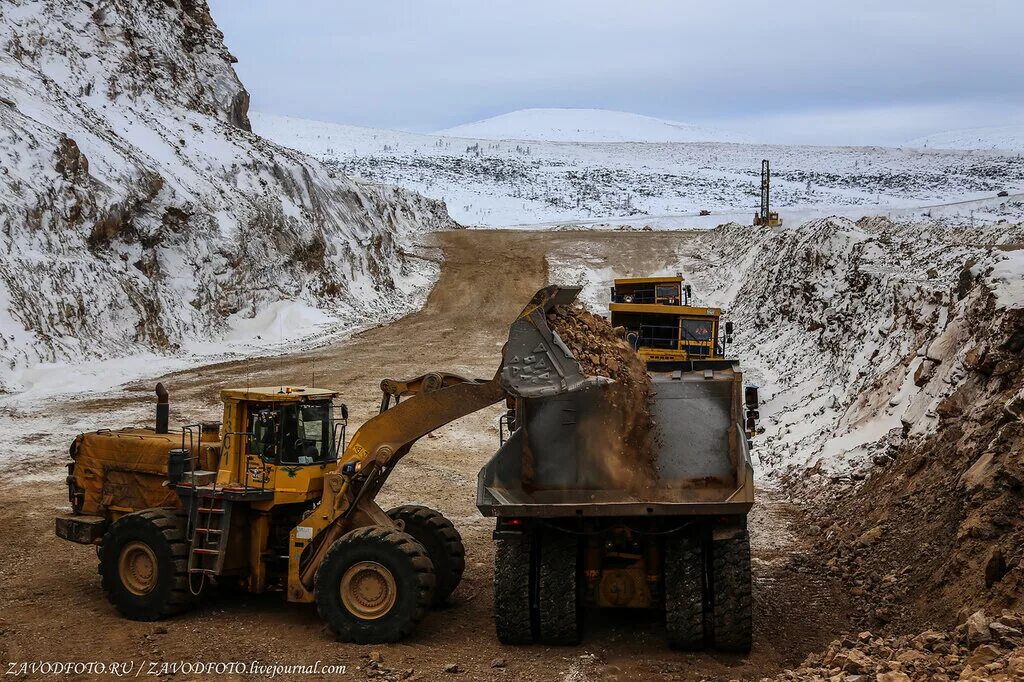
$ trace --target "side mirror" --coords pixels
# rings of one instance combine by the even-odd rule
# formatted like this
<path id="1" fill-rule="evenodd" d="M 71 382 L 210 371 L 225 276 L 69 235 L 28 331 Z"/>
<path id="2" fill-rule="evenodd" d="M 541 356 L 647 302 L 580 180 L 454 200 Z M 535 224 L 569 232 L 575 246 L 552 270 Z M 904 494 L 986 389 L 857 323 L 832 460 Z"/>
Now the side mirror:
<path id="1" fill-rule="evenodd" d="M 730 344 L 733 343 L 733 338 L 731 335 L 727 335 L 725 340 L 726 344 Z"/>
<path id="2" fill-rule="evenodd" d="M 758 386 L 754 385 L 749 385 L 745 387 L 745 403 L 749 409 L 757 409 L 759 403 Z"/>
<path id="3" fill-rule="evenodd" d="M 725 330 L 727 335 L 732 335 L 734 330 L 734 326 L 733 321 L 730 320 L 725 322 Z"/>
<path id="4" fill-rule="evenodd" d="M 347 405 L 348 404 L 342 403 L 340 407 L 341 415 L 343 420 L 347 421 L 349 417 L 349 413 Z"/>

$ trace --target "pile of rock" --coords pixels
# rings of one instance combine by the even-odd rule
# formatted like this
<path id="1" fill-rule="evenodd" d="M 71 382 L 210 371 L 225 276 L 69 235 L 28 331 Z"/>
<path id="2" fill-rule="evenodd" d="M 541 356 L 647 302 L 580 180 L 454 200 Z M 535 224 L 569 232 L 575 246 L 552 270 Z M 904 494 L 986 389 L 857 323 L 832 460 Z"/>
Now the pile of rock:
<path id="1" fill-rule="evenodd" d="M 547 317 L 548 323 L 574 355 L 585 375 L 611 378 L 616 382 L 605 390 L 604 401 L 610 413 L 589 424 L 588 442 L 586 446 L 603 453 L 609 471 L 624 488 L 636 494 L 643 494 L 656 484 L 658 477 L 657 461 L 653 448 L 653 422 L 649 405 L 651 382 L 645 364 L 633 349 L 605 318 L 591 313 L 581 306 L 557 306 Z"/>
<path id="2" fill-rule="evenodd" d="M 983 611 L 976 611 L 952 632 L 929 630 L 915 636 L 877 636 L 867 631 L 832 642 L 824 653 L 808 656 L 798 668 L 786 671 L 774 679 L 781 680 L 875 680 L 879 682 L 907 682 L 919 680 L 990 680 L 997 681 L 1024 680 L 1024 615 L 1006 610 L 993 619 Z"/>

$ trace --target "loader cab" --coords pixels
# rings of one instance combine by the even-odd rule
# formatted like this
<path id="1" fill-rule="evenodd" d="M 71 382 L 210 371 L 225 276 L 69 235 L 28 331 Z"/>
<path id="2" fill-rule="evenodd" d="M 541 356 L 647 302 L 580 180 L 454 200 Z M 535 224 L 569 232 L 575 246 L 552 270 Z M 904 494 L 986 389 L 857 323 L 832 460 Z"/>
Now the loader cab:
<path id="1" fill-rule="evenodd" d="M 268 388 L 230 389 L 221 392 L 224 403 L 224 452 L 217 478 L 218 485 L 273 492 L 276 504 L 304 500 L 322 490 L 323 477 L 335 464 L 344 443 L 347 407 L 334 401 L 338 394 L 329 390 L 297 387 L 272 387 Z"/>
<path id="2" fill-rule="evenodd" d="M 627 340 L 646 362 L 664 363 L 725 360 L 724 345 L 720 336 L 721 309 L 691 306 L 692 290 L 681 275 L 676 276 L 616 279 L 611 290 L 610 321 L 613 327 L 623 327 Z"/>

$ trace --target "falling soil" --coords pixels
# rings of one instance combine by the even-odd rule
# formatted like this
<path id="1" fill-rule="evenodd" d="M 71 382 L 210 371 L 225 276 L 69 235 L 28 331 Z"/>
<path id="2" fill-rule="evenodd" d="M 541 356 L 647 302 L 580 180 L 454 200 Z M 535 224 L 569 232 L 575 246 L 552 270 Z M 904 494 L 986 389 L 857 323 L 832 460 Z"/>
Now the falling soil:
<path id="1" fill-rule="evenodd" d="M 654 443 L 654 424 L 650 411 L 651 381 L 644 363 L 630 346 L 605 318 L 592 314 L 579 305 L 557 307 L 548 314 L 548 323 L 573 353 L 585 375 L 611 378 L 615 382 L 606 388 L 609 411 L 595 417 L 585 430 L 589 446 L 601 449 L 605 469 L 611 481 L 638 496 L 655 487 L 659 478 Z"/>

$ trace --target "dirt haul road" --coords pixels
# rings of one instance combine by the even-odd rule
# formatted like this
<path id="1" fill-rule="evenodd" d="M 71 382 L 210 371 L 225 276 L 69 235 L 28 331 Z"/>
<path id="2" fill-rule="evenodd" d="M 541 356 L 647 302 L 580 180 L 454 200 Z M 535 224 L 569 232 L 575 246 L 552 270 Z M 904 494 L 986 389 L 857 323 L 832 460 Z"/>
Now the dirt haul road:
<path id="1" fill-rule="evenodd" d="M 467 543 L 467 570 L 452 607 L 431 612 L 412 639 L 396 645 L 359 646 L 334 642 L 310 605 L 289 605 L 279 593 L 261 595 L 215 594 L 198 610 L 157 624 L 123 621 L 101 595 L 94 551 L 58 540 L 53 535 L 53 516 L 66 508 L 62 452 L 46 453 L 29 476 L 3 477 L 0 532 L 0 662 L 7 665 L 33 661 L 244 662 L 347 665 L 347 678 L 407 679 L 544 680 L 755 678 L 798 663 L 808 651 L 818 650 L 846 627 L 842 596 L 808 552 L 797 510 L 763 493 L 751 519 L 755 562 L 755 646 L 748 658 L 669 651 L 656 618 L 626 611 L 587 617 L 584 644 L 573 648 L 504 647 L 495 640 L 492 618 L 492 520 L 481 518 L 474 505 L 476 472 L 497 448 L 497 407 L 457 421 L 417 444 L 391 477 L 379 501 L 385 509 L 403 502 L 429 504 L 452 519 Z M 172 421 L 219 418 L 218 392 L 227 385 L 308 384 L 315 371 L 316 385 L 338 388 L 351 408 L 353 428 L 373 414 L 379 402 L 379 381 L 386 377 L 408 378 L 436 369 L 489 378 L 496 369 L 509 323 L 537 288 L 546 283 L 548 254 L 583 253 L 617 275 L 671 270 L 686 250 L 685 233 L 460 231 L 429 236 L 445 253 L 440 278 L 422 311 L 332 346 L 297 355 L 209 366 L 161 378 L 171 391 Z M 64 404 L 59 409 L 88 415 L 114 410 L 137 416 L 127 405 L 150 400 L 154 379 L 128 387 L 125 398 Z M 297 673 L 282 677 L 293 679 L 324 679 Z M 173 679 L 197 679 L 202 675 L 178 674 Z"/>

